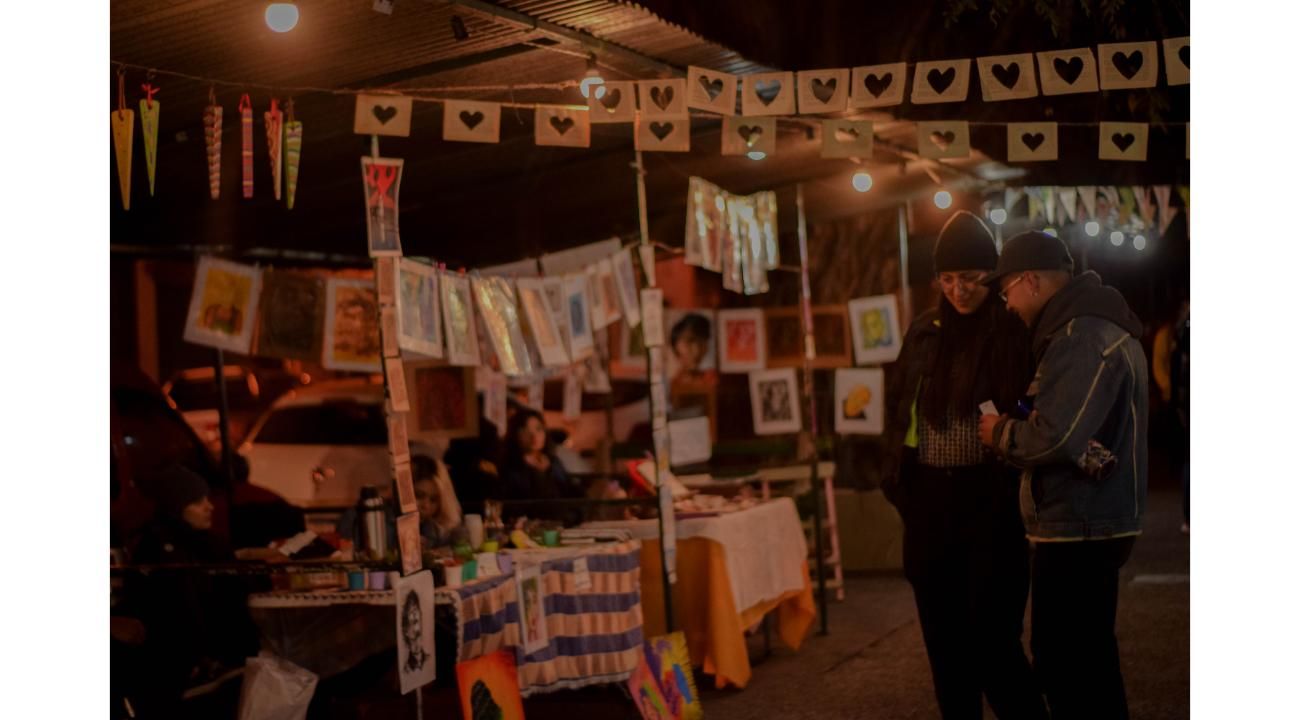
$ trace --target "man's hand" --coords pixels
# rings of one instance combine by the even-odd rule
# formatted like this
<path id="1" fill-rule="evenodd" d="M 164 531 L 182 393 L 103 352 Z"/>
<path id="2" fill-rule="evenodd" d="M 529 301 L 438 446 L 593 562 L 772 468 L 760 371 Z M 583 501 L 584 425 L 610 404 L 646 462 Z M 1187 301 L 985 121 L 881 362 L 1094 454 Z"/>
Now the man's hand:
<path id="1" fill-rule="evenodd" d="M 981 416 L 980 421 L 979 434 L 981 443 L 990 448 L 994 448 L 994 440 L 993 433 L 996 426 L 1005 416 L 986 414 Z"/>

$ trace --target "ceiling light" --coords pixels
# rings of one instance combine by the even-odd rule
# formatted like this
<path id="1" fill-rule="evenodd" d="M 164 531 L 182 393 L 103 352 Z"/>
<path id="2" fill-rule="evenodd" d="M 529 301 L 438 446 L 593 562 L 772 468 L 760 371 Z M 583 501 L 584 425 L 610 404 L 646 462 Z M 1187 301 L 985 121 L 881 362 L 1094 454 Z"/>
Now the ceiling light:
<path id="1" fill-rule="evenodd" d="M 996 225 L 1003 225 L 1007 219 L 1007 211 L 1002 208 L 995 208 L 989 213 L 990 220 Z"/>
<path id="2" fill-rule="evenodd" d="M 1133 239 L 1133 245 L 1134 249 L 1140 251 L 1145 249 L 1146 245 L 1146 238 L 1142 235 L 1136 235 Z"/>
<path id="3" fill-rule="evenodd" d="M 861 193 L 865 193 L 871 189 L 873 184 L 873 180 L 870 174 L 864 171 L 859 171 L 852 176 L 852 184 L 855 190 Z"/>
<path id="4" fill-rule="evenodd" d="M 1100 225 L 1095 221 L 1090 221 L 1085 224 L 1085 232 L 1090 237 L 1095 237 L 1099 235 L 1100 231 Z"/>
<path id="5" fill-rule="evenodd" d="M 295 4 L 291 2 L 270 3 L 265 12 L 265 22 L 272 31 L 279 33 L 287 33 L 296 27 L 299 19 L 299 11 Z"/>
<path id="6" fill-rule="evenodd" d="M 1120 231 L 1113 231 L 1110 236 L 1110 240 L 1112 244 L 1117 247 L 1122 245 L 1124 240 L 1124 234 Z"/>
<path id="7" fill-rule="evenodd" d="M 940 190 L 934 194 L 934 204 L 940 209 L 948 209 L 952 204 L 952 196 L 948 191 Z"/>
<path id="8" fill-rule="evenodd" d="M 588 58 L 587 69 L 582 80 L 580 82 L 580 90 L 584 98 L 594 98 L 598 100 L 604 97 L 607 89 L 604 86 L 605 81 L 601 75 L 594 54 Z"/>
<path id="9" fill-rule="evenodd" d="M 747 154 L 749 159 L 757 161 L 765 159 L 766 155 L 763 151 L 752 151 Z"/>

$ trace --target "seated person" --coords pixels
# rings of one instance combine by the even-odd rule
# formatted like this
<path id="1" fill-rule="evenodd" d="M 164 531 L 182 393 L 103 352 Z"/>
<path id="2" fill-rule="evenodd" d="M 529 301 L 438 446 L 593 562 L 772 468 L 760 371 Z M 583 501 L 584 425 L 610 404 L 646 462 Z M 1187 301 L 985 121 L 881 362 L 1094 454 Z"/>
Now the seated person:
<path id="1" fill-rule="evenodd" d="M 525 500 L 581 498 L 585 495 L 584 488 L 577 482 L 571 479 L 556 456 L 550 443 L 542 414 L 530 408 L 521 408 L 510 419 L 507 430 L 505 460 L 496 496 L 504 500 Z M 581 520 L 581 513 L 567 512 L 562 506 L 518 506 L 513 508 L 507 505 L 505 511 L 506 516 L 561 520 L 567 523 Z"/>
<path id="2" fill-rule="evenodd" d="M 462 527 L 461 509 L 446 466 L 442 462 L 427 456 L 412 456 L 413 485 L 420 519 L 420 530 L 425 550 L 452 544 L 456 530 Z"/>

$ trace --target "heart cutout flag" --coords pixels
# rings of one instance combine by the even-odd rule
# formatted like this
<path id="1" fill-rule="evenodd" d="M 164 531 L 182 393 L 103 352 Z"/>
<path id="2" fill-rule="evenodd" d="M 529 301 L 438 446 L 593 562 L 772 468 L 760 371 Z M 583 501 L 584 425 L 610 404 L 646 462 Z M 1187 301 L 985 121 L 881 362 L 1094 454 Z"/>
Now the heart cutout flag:
<path id="1" fill-rule="evenodd" d="M 622 99 L 622 92 L 618 89 L 609 90 L 601 97 L 598 100 L 606 111 L 612 113 L 617 111 Z"/>
<path id="2" fill-rule="evenodd" d="M 1021 139 L 1025 146 L 1029 148 L 1031 151 L 1035 151 L 1042 145 L 1045 140 L 1045 135 L 1042 133 L 1022 133 Z"/>
<path id="3" fill-rule="evenodd" d="M 1038 79 L 1044 96 L 1097 92 L 1099 88 L 1097 67 L 1092 48 L 1083 47 L 1064 50 L 1040 52 L 1036 54 L 1038 67 Z"/>
<path id="4" fill-rule="evenodd" d="M 649 126 L 651 133 L 661 141 L 668 137 L 674 131 L 674 124 L 670 122 L 651 122 Z"/>
<path id="5" fill-rule="evenodd" d="M 1141 70 L 1144 60 L 1143 54 L 1140 50 L 1136 50 L 1130 53 L 1116 52 L 1112 54 L 1112 61 L 1116 69 L 1127 79 L 1131 79 Z"/>
<path id="6" fill-rule="evenodd" d="M 951 131 L 946 131 L 942 132 L 931 132 L 930 137 L 931 141 L 942 149 L 946 149 L 951 146 L 955 139 L 955 133 Z"/>
<path id="7" fill-rule="evenodd" d="M 610 81 L 605 84 L 605 91 L 603 95 L 596 97 L 589 102 L 589 122 L 594 123 L 618 123 L 634 121 L 636 116 L 635 83 L 628 81 Z"/>
<path id="8" fill-rule="evenodd" d="M 771 156 L 776 150 L 776 119 L 764 117 L 755 118 L 731 116 L 723 118 L 721 150 L 721 154 L 726 156 L 745 155 L 753 152 Z"/>
<path id="9" fill-rule="evenodd" d="M 500 105 L 496 103 L 473 101 L 448 100 L 443 102 L 443 140 L 453 141 L 489 143 L 498 143 L 500 134 Z M 535 118 L 536 122 L 546 122 L 540 115 Z"/>
<path id="10" fill-rule="evenodd" d="M 643 113 L 638 116 L 635 129 L 635 147 L 639 150 L 666 152 L 688 152 L 690 148 L 690 117 L 686 114 L 662 117 L 648 117 Z"/>
<path id="11" fill-rule="evenodd" d="M 463 125 L 471 130 L 477 127 L 481 123 L 484 118 L 483 113 L 477 111 L 473 112 L 465 111 L 461 111 L 458 116 Z"/>
<path id="12" fill-rule="evenodd" d="M 885 90 L 889 88 L 893 80 L 893 73 L 886 72 L 879 76 L 873 73 L 867 74 L 863 81 L 865 89 L 874 97 L 880 97 Z"/>
<path id="13" fill-rule="evenodd" d="M 856 67 L 852 68 L 848 102 L 849 108 L 860 108 L 883 107 L 901 104 L 905 98 L 907 66 L 904 62 L 887 64 Z"/>
<path id="14" fill-rule="evenodd" d="M 847 68 L 804 71 L 796 74 L 798 111 L 803 114 L 820 114 L 842 112 L 847 109 L 850 91 L 850 72 Z"/>
<path id="15" fill-rule="evenodd" d="M 960 158 L 968 157 L 970 153 L 969 124 L 963 121 L 942 121 L 938 122 L 917 122 L 918 135 L 917 144 L 919 154 L 923 157 L 931 159 Z"/>
<path id="16" fill-rule="evenodd" d="M 395 95 L 363 95 L 357 95 L 354 113 L 354 132 L 360 134 L 407 137 L 410 133 L 412 98 Z"/>
<path id="17" fill-rule="evenodd" d="M 590 111 L 551 106 L 539 106 L 535 111 L 534 134 L 535 144 L 539 146 L 580 147 L 590 147 Z"/>
<path id="18" fill-rule="evenodd" d="M 1145 161 L 1147 157 L 1148 127 L 1147 123 L 1111 122 L 1100 122 L 1099 126 L 1098 141 L 1099 147 L 1098 156 L 1100 160 Z"/>
<path id="19" fill-rule="evenodd" d="M 721 115 L 734 115 L 736 111 L 736 97 L 737 79 L 734 75 L 689 65 L 683 93 L 687 107 Z"/>
<path id="20" fill-rule="evenodd" d="M 926 76 L 927 81 L 937 94 L 943 94 L 952 84 L 956 77 L 956 69 L 951 67 L 942 72 L 936 68 L 929 71 Z"/>
<path id="21" fill-rule="evenodd" d="M 1178 56 L 1184 66 L 1190 69 L 1190 45 L 1184 45 L 1178 52 Z"/>
<path id="22" fill-rule="evenodd" d="M 646 117 L 660 118 L 686 113 L 688 89 L 685 78 L 674 78 L 672 79 L 644 80 L 635 82 L 639 90 L 641 114 Z"/>
<path id="23" fill-rule="evenodd" d="M 980 74 L 981 92 L 984 101 L 991 102 L 1021 99 L 1037 97 L 1038 91 L 1034 75 L 1033 55 L 1028 53 L 1014 55 L 994 56 L 977 58 L 977 63 Z"/>
<path id="24" fill-rule="evenodd" d="M 1053 68 L 1057 75 L 1067 84 L 1074 84 L 1084 70 L 1084 62 L 1082 58 L 1076 56 L 1067 60 L 1062 58 L 1056 58 L 1053 62 Z"/>
<path id="25" fill-rule="evenodd" d="M 1007 65 L 999 64 L 993 64 L 991 71 L 995 78 L 1004 86 L 1009 89 L 1014 88 L 1020 77 L 1020 67 L 1018 63 L 1011 63 Z"/>
<path id="26" fill-rule="evenodd" d="M 782 87 L 782 82 L 775 80 L 770 81 L 761 81 L 756 84 L 755 92 L 759 101 L 765 105 L 770 106 L 780 94 Z"/>
<path id="27" fill-rule="evenodd" d="M 815 98 L 821 102 L 826 103 L 830 102 L 836 91 L 837 81 L 834 77 L 823 81 L 821 78 L 814 78 L 811 83 L 810 89 Z"/>
<path id="28" fill-rule="evenodd" d="M 872 156 L 874 138 L 872 132 L 872 123 L 868 121 L 840 120 L 824 120 L 822 124 L 822 145 L 821 158 L 853 158 L 866 159 Z"/>
<path id="29" fill-rule="evenodd" d="M 1130 133 L 1113 133 L 1111 136 L 1111 142 L 1122 152 L 1127 150 L 1132 145 L 1136 138 L 1134 134 Z"/>
<path id="30" fill-rule="evenodd" d="M 761 127 L 755 126 L 742 125 L 737 132 L 745 142 L 747 146 L 751 147 L 761 138 L 763 131 Z"/>
<path id="31" fill-rule="evenodd" d="M 834 135 L 837 141 L 841 143 L 852 143 L 858 141 L 860 134 L 857 129 L 851 128 L 836 128 L 834 131 Z"/>
<path id="32" fill-rule="evenodd" d="M 650 89 L 650 97 L 653 103 L 661 109 L 666 111 L 670 106 L 674 95 L 672 87 L 662 87 L 655 86 Z"/>
<path id="33" fill-rule="evenodd" d="M 966 100 L 969 86 L 969 77 L 971 60 L 967 59 L 921 62 L 916 64 L 911 101 L 915 104 L 960 102 Z"/>
<path id="34" fill-rule="evenodd" d="M 796 78 L 793 72 L 754 73 L 743 78 L 742 97 L 742 116 L 750 116 L 794 115 L 796 111 Z"/>
<path id="35" fill-rule="evenodd" d="M 1009 123 L 1007 127 L 1007 157 L 1009 162 L 1022 162 L 1051 161 L 1057 159 L 1057 124 L 1052 122 L 1036 122 L 1032 123 Z"/>
<path id="36" fill-rule="evenodd" d="M 1162 41 L 1164 57 L 1165 79 L 1169 86 L 1190 84 L 1190 37 L 1185 36 L 1178 38 L 1167 38 Z"/>
<path id="37" fill-rule="evenodd" d="M 724 84 L 722 80 L 715 78 L 711 79 L 705 76 L 700 76 L 698 80 L 699 84 L 701 85 L 711 101 L 716 100 L 723 90 Z"/>
<path id="38" fill-rule="evenodd" d="M 1100 78 L 1100 86 L 1101 90 L 1154 87 L 1157 81 L 1156 42 L 1151 42 L 1102 44 L 1097 47 L 1098 57 L 1102 59 Z"/>
<path id="39" fill-rule="evenodd" d="M 574 119 L 565 116 L 564 118 L 552 116 L 550 119 L 550 124 L 556 131 L 562 135 L 569 131 L 574 125 Z"/>
<path id="40" fill-rule="evenodd" d="M 398 109 L 394 106 L 389 105 L 385 106 L 376 105 L 372 107 L 372 113 L 377 120 L 382 124 L 386 124 L 398 114 Z"/>

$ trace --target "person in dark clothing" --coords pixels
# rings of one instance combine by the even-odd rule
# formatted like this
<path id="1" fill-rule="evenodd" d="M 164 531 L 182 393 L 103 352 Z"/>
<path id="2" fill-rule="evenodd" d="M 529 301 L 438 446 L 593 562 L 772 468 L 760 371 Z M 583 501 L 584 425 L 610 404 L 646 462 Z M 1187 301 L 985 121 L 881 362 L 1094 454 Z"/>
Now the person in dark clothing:
<path id="1" fill-rule="evenodd" d="M 582 485 L 570 478 L 553 451 L 541 413 L 529 408 L 521 408 L 511 418 L 507 427 L 505 462 L 497 495 L 503 500 L 581 498 L 585 495 Z M 507 505 L 507 514 L 534 518 L 565 521 L 566 526 L 581 521 L 581 513 L 557 507 L 535 506 L 513 512 Z"/>
<path id="2" fill-rule="evenodd" d="M 1017 510 L 1015 473 L 981 447 L 978 434 L 979 404 L 990 400 L 1000 407 L 1012 407 L 1030 376 L 1028 333 L 1016 331 L 1017 320 L 990 297 L 981 280 L 996 267 L 997 252 L 991 232 L 976 216 L 960 210 L 944 225 L 933 255 L 942 297 L 937 308 L 918 316 L 906 335 L 887 398 L 890 420 L 884 489 L 904 520 L 904 570 L 913 588 L 940 709 L 945 720 L 982 718 L 984 696 L 999 718 L 1046 718 L 1046 710 L 1021 641 L 1029 577 L 1028 546 Z"/>
<path id="3" fill-rule="evenodd" d="M 1021 469 L 1020 509 L 1033 550 L 1032 645 L 1034 664 L 1055 720 L 1094 719 L 1122 720 L 1129 717 L 1114 628 L 1121 566 L 1126 562 L 1141 528 L 1147 488 L 1148 364 L 1141 342 L 1142 325 L 1121 296 L 1091 271 L 1072 278 L 1073 260 L 1061 239 L 1033 230 L 1008 240 L 995 271 L 985 282 L 1000 289 L 1001 300 L 1030 327 L 1037 372 L 1027 390 L 1028 417 L 987 414 L 980 419 L 981 441 Z"/>
<path id="4" fill-rule="evenodd" d="M 451 440 L 444 459 L 450 474 L 454 490 L 464 513 L 484 514 L 484 501 L 491 490 L 499 485 L 502 462 L 502 444 L 498 427 L 484 416 L 482 395 L 478 398 L 479 408 L 479 433 L 477 437 L 459 438 Z"/>

